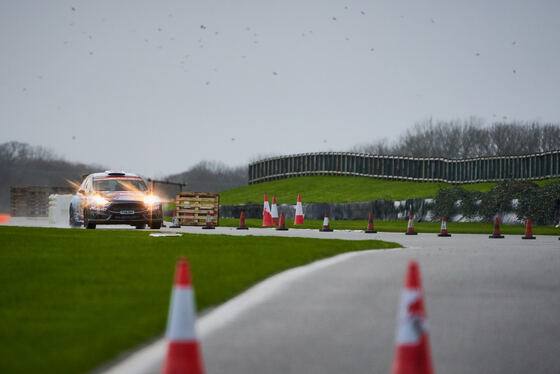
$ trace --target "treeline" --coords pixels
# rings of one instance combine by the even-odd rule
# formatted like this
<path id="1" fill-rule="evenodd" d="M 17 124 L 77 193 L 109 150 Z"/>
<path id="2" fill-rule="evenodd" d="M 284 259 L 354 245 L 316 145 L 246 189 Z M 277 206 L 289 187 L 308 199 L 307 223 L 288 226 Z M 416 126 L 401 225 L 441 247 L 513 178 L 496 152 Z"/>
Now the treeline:
<path id="1" fill-rule="evenodd" d="M 516 213 L 518 219 L 523 221 L 530 217 L 534 224 L 546 225 L 556 223 L 560 218 L 560 181 L 550 182 L 542 187 L 534 183 L 526 181 L 503 181 L 486 193 L 475 191 L 469 191 L 459 187 L 439 190 L 434 200 L 433 211 L 436 218 L 451 217 L 457 214 L 469 219 L 481 219 L 486 222 L 492 222 L 495 217 L 511 212 Z"/>
<path id="2" fill-rule="evenodd" d="M 71 186 L 68 180 L 80 183 L 82 174 L 86 174 L 104 169 L 99 166 L 76 163 L 72 163 L 64 160 L 52 151 L 40 146 L 32 146 L 28 144 L 12 141 L 0 145 L 0 212 L 9 212 L 10 208 L 10 187 L 31 185 L 40 186 Z"/>
<path id="3" fill-rule="evenodd" d="M 217 192 L 247 185 L 248 181 L 248 170 L 246 166 L 234 167 L 230 167 L 220 162 L 208 161 L 205 160 L 198 163 L 184 172 L 170 175 L 165 180 L 188 184 L 182 189 L 192 191 Z M 161 190 L 165 190 L 169 196 L 173 195 L 177 190 L 177 188 L 163 186 L 157 186 Z"/>
<path id="4" fill-rule="evenodd" d="M 431 119 L 418 123 L 412 128 L 408 130 L 393 143 L 383 139 L 372 143 L 355 146 L 351 151 L 363 153 L 420 157 L 440 157 L 452 159 L 529 154 L 560 149 L 560 125 L 551 123 L 527 122 L 496 122 L 486 127 L 481 119 L 471 118 L 466 120 L 446 121 L 435 121 Z"/>

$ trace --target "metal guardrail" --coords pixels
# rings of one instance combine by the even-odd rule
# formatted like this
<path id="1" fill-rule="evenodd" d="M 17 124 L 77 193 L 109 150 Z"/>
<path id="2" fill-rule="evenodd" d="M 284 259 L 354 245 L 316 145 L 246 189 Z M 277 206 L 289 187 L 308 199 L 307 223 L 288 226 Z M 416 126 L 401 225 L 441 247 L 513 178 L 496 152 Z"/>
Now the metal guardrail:
<path id="1" fill-rule="evenodd" d="M 459 160 L 440 158 L 424 158 L 393 156 L 383 156 L 366 154 L 339 152 L 325 152 L 300 154 L 269 158 L 257 161 L 249 164 L 248 183 L 253 184 L 273 180 L 310 175 L 330 175 L 361 176 L 387 179 L 454 183 L 459 184 L 481 182 L 492 182 L 510 179 L 523 180 L 534 180 L 560 176 L 560 150 L 527 155 L 486 157 Z"/>

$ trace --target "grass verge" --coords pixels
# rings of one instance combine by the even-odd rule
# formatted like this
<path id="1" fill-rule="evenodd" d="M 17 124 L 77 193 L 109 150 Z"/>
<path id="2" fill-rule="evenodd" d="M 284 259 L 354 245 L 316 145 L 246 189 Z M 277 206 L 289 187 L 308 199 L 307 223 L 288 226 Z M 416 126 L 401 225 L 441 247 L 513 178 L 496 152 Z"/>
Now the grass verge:
<path id="1" fill-rule="evenodd" d="M 317 260 L 345 252 L 369 249 L 401 247 L 397 244 L 373 240 L 353 241 L 267 237 L 238 237 L 219 235 L 187 235 L 175 238 L 150 238 L 147 232 L 116 230 L 83 230 L 6 227 L 0 227 L 0 285 L 0 373 L 74 373 L 85 372 L 114 357 L 119 353 L 164 332 L 175 263 L 180 256 L 185 255 L 191 263 L 198 311 L 221 304 L 256 283 L 276 273 Z"/>
<path id="2" fill-rule="evenodd" d="M 493 232 L 493 224 L 489 223 L 459 222 L 448 222 L 447 225 L 449 233 L 490 234 Z M 367 220 L 331 220 L 329 221 L 330 227 L 336 230 L 364 230 L 367 226 Z M 405 232 L 407 228 L 407 219 L 400 221 L 378 221 L 374 223 L 376 230 L 382 232 Z M 423 222 L 414 222 L 415 231 L 422 233 L 440 233 L 441 223 Z M 286 220 L 286 227 L 290 228 L 317 229 L 322 228 L 323 220 L 305 220 L 305 225 L 295 227 L 292 220 Z M 560 235 L 560 229 L 549 226 L 533 226 L 533 231 L 534 235 Z M 518 225 L 501 225 L 501 234 L 524 235 L 526 227 Z M 234 219 L 220 218 L 220 226 L 238 227 L 239 219 Z M 246 225 L 249 227 L 262 227 L 262 219 L 246 219 Z"/>

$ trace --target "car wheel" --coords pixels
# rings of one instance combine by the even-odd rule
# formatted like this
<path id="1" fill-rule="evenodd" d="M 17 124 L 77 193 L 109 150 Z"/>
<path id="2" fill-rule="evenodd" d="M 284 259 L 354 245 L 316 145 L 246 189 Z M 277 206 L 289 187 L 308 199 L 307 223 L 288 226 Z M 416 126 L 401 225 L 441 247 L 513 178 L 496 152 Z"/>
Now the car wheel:
<path id="1" fill-rule="evenodd" d="M 81 223 L 77 221 L 76 220 L 76 216 L 74 212 L 74 210 L 71 205 L 69 209 L 69 226 L 72 228 L 76 228 L 81 227 Z"/>
<path id="2" fill-rule="evenodd" d="M 136 229 L 145 229 L 146 225 L 145 223 L 141 224 L 136 225 Z"/>
<path id="3" fill-rule="evenodd" d="M 94 229 L 96 228 L 96 224 L 89 221 L 89 215 L 87 211 L 88 210 L 84 210 L 84 225 L 86 229 Z"/>
<path id="4" fill-rule="evenodd" d="M 161 228 L 161 222 L 156 222 L 158 223 L 150 223 L 150 229 L 156 229 L 156 230 Z"/>

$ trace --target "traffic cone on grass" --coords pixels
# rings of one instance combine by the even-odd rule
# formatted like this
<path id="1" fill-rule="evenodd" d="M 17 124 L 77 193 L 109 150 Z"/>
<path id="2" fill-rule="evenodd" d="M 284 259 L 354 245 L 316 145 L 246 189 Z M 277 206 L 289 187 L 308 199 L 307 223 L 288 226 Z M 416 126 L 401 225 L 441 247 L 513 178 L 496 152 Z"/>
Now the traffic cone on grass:
<path id="1" fill-rule="evenodd" d="M 377 233 L 377 232 L 374 228 L 373 218 L 373 214 L 371 212 L 369 215 L 367 230 L 366 228 L 365 233 Z"/>
<path id="2" fill-rule="evenodd" d="M 451 237 L 451 234 L 448 233 L 446 224 L 447 222 L 446 217 L 442 217 L 441 224 L 441 229 L 439 234 L 437 235 L 440 237 Z"/>
<path id="3" fill-rule="evenodd" d="M 497 217 L 495 218 L 494 229 L 493 234 L 488 237 L 490 238 L 504 238 L 504 236 L 500 234 L 500 225 L 499 220 Z"/>
<path id="4" fill-rule="evenodd" d="M 171 224 L 170 228 L 180 228 L 179 220 L 177 214 L 177 210 L 173 211 L 172 226 Z"/>
<path id="5" fill-rule="evenodd" d="M 415 232 L 413 222 L 413 217 L 411 214 L 409 217 L 407 230 L 405 234 L 408 235 L 417 235 L 417 232 Z"/>
<path id="6" fill-rule="evenodd" d="M 325 213 L 324 219 L 323 226 L 319 231 L 324 232 L 331 232 L 334 230 L 330 228 L 329 221 L 328 213 Z"/>
<path id="7" fill-rule="evenodd" d="M 269 204 L 268 199 L 266 194 L 266 192 L 264 196 L 263 213 L 263 218 L 262 227 L 268 227 L 273 226 L 271 213 Z"/>
<path id="8" fill-rule="evenodd" d="M 273 197 L 271 209 L 271 214 L 272 222 L 273 226 L 278 226 L 279 222 L 278 209 L 275 196 L 273 194 Z"/>
<path id="9" fill-rule="evenodd" d="M 240 215 L 240 219 L 239 226 L 238 225 L 237 230 L 248 230 L 248 227 L 246 226 L 245 219 L 244 211 L 242 211 Z"/>
<path id="10" fill-rule="evenodd" d="M 165 336 L 168 341 L 168 346 L 166 355 L 161 374 L 203 374 L 204 370 L 199 343 L 196 336 L 195 327 L 195 317 L 194 292 L 192 288 L 192 284 L 190 271 L 188 263 L 185 259 L 181 259 L 177 263 L 173 290 L 171 296 L 171 302 L 168 317 L 167 327 Z"/>
<path id="11" fill-rule="evenodd" d="M 398 317 L 398 325 L 396 333 L 396 346 L 395 357 L 392 370 L 392 374 L 433 374 L 433 367 L 431 357 L 427 327 L 427 320 L 423 297 L 423 293 L 421 283 L 419 266 L 415 261 L 411 261 L 408 266 L 405 284 L 405 288 L 401 297 L 400 307 Z"/>
<path id="12" fill-rule="evenodd" d="M 279 227 L 276 228 L 277 231 L 288 231 L 288 228 L 286 228 L 285 223 L 284 213 L 282 213 L 280 214 L 279 223 Z"/>
<path id="13" fill-rule="evenodd" d="M 212 222 L 211 218 L 211 214 L 210 211 L 208 211 L 206 217 L 206 221 L 205 226 L 202 227 L 202 229 L 215 229 L 215 227 Z"/>
<path id="14" fill-rule="evenodd" d="M 536 239 L 535 235 L 534 237 L 533 234 L 532 230 L 531 219 L 529 218 L 527 218 L 526 225 L 525 235 L 521 238 L 524 239 Z"/>
<path id="15" fill-rule="evenodd" d="M 294 225 L 303 225 L 304 223 L 303 209 L 301 199 L 301 197 L 299 193 L 298 195 L 296 207 L 296 211 L 295 216 Z"/>

